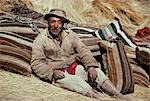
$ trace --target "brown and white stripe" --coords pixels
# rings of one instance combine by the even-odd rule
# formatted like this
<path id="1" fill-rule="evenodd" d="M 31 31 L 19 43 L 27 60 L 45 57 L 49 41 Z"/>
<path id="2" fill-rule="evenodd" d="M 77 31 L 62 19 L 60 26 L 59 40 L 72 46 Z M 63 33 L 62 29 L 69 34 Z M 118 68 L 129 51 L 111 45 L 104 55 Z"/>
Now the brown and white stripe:
<path id="1" fill-rule="evenodd" d="M 106 65 L 108 66 L 104 67 L 108 76 L 113 83 L 120 92 L 124 94 L 128 93 L 132 93 L 134 90 L 134 84 L 132 71 L 129 63 L 125 52 L 124 49 L 123 45 L 119 40 L 115 40 L 117 41 L 111 43 L 107 41 L 100 41 L 99 43 L 100 47 L 104 49 L 106 52 L 106 56 L 105 61 L 103 61 L 105 65 Z"/>

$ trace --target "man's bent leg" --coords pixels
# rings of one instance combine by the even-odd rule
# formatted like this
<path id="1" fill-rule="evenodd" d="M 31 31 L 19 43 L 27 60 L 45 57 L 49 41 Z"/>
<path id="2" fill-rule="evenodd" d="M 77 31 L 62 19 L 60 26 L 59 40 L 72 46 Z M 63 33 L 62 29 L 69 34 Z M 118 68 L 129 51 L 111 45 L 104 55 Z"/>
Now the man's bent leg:
<path id="1" fill-rule="evenodd" d="M 126 100 L 130 100 L 128 98 L 123 95 L 123 94 L 119 92 L 109 79 L 106 80 L 106 82 L 105 80 L 101 86 L 102 88 L 103 89 L 108 92 L 112 95 L 114 95 L 121 99 Z"/>
<path id="2" fill-rule="evenodd" d="M 71 74 L 63 73 L 65 74 L 65 78 L 58 80 L 54 83 L 54 85 L 64 88 L 77 92 L 82 94 L 83 95 L 90 97 L 97 98 L 97 99 L 101 99 L 99 95 L 97 94 L 99 93 L 94 92 L 94 91 L 90 85 L 84 80 L 78 76 L 74 75 L 69 75 Z"/>
<path id="3" fill-rule="evenodd" d="M 128 100 L 128 98 L 124 96 L 124 95 L 119 92 L 109 79 L 99 68 L 96 69 L 97 73 L 97 77 L 96 81 L 102 88 L 104 90 L 108 92 L 112 95 L 114 95 L 120 98 L 120 99 L 127 100 Z"/>

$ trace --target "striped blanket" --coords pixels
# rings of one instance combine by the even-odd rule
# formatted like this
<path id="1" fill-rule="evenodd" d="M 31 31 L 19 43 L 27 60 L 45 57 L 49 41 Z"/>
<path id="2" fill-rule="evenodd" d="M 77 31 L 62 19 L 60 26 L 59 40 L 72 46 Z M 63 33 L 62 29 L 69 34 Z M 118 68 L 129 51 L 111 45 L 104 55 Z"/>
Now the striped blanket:
<path id="1" fill-rule="evenodd" d="M 118 18 L 114 18 L 116 19 L 114 20 L 109 24 L 103 28 L 99 29 L 97 34 L 96 32 L 94 35 L 95 36 L 102 40 L 108 40 L 116 38 L 119 38 L 124 44 L 129 46 L 133 48 L 136 48 L 136 46 L 134 42 L 132 40 L 122 28 L 122 27 Z"/>

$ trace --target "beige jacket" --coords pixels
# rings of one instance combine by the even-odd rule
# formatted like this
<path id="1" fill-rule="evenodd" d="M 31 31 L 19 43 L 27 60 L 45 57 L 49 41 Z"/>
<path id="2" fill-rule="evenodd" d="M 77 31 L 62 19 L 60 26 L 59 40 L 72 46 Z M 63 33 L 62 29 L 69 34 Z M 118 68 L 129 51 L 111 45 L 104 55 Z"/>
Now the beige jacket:
<path id="1" fill-rule="evenodd" d="M 36 74 L 36 75 L 45 80 L 49 80 L 51 81 L 53 73 L 53 69 L 60 69 L 64 68 L 65 65 L 69 65 L 71 64 L 77 59 L 83 63 L 86 69 L 87 68 L 90 66 L 98 66 L 98 65 L 92 54 L 88 48 L 82 43 L 77 34 L 73 32 L 70 30 L 63 30 L 63 32 L 61 34 L 62 42 L 61 47 L 59 44 L 57 40 L 52 38 L 53 37 L 49 34 L 48 29 L 45 29 L 42 33 L 37 36 L 33 43 L 32 50 L 32 55 L 31 64 L 32 68 Z"/>

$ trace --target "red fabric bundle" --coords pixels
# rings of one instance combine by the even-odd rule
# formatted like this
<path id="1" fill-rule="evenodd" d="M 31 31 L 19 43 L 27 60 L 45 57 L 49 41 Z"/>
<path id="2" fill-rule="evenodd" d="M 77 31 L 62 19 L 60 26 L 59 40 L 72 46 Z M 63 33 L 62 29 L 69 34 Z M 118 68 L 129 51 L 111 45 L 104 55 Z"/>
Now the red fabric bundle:
<path id="1" fill-rule="evenodd" d="M 69 67 L 61 69 L 64 73 L 66 71 L 70 74 L 75 75 L 76 68 L 78 64 L 77 61 L 74 61 Z"/>
<path id="2" fill-rule="evenodd" d="M 150 35 L 150 27 L 145 27 L 142 29 L 137 30 L 137 34 L 134 36 L 137 38 L 142 38 L 146 37 Z"/>

